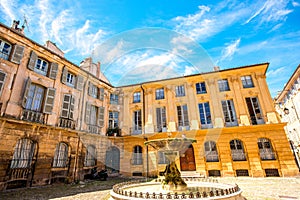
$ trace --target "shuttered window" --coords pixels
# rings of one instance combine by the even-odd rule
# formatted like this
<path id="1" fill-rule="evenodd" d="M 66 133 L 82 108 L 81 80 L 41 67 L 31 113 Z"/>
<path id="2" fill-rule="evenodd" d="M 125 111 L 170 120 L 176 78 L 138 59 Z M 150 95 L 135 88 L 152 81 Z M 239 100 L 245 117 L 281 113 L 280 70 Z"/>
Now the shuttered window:
<path id="1" fill-rule="evenodd" d="M 77 76 L 71 72 L 69 71 L 68 71 L 67 67 L 64 67 L 62 72 L 62 76 L 61 79 L 62 83 L 63 83 L 71 87 L 75 87 L 77 89 L 81 91 L 83 90 L 83 86 L 84 80 L 83 76 L 77 75 Z"/>
<path id="2" fill-rule="evenodd" d="M 73 119 L 74 107 L 75 100 L 74 96 L 73 96 L 69 94 L 65 94 L 64 96 L 62 108 L 61 115 L 61 117 L 69 119 Z"/>
<path id="3" fill-rule="evenodd" d="M 104 88 L 100 88 L 99 91 L 100 95 L 99 93 L 99 99 L 103 101 L 104 99 Z"/>
<path id="4" fill-rule="evenodd" d="M 5 73 L 1 71 L 0 72 L 0 97 L 2 94 L 3 88 L 6 77 L 6 73 Z"/>
<path id="5" fill-rule="evenodd" d="M 24 47 L 20 45 L 15 45 L 14 48 L 13 53 L 11 59 L 11 61 L 15 63 L 20 64 L 20 62 L 23 56 L 24 52 Z"/>
<path id="6" fill-rule="evenodd" d="M 8 60 L 11 50 L 12 47 L 11 44 L 7 43 L 7 42 L 0 39 L 0 58 L 7 60 Z"/>
<path id="7" fill-rule="evenodd" d="M 44 106 L 44 108 L 43 112 L 47 114 L 52 114 L 53 106 L 54 106 L 54 102 L 56 90 L 55 88 L 47 88 L 46 96 Z"/>
<path id="8" fill-rule="evenodd" d="M 50 65 L 49 78 L 54 79 L 56 79 L 58 70 L 58 64 L 56 63 L 51 63 Z"/>
<path id="9" fill-rule="evenodd" d="M 80 90 L 81 92 L 83 89 L 83 84 L 84 80 L 83 76 L 79 76 L 79 74 L 76 78 L 76 89 Z"/>
<path id="10" fill-rule="evenodd" d="M 98 125 L 101 127 L 105 126 L 104 125 L 104 116 L 105 108 L 103 107 L 99 107 L 98 110 L 99 114 L 98 112 Z"/>
<path id="11" fill-rule="evenodd" d="M 86 104 L 86 106 L 85 119 L 87 124 L 90 124 L 91 110 L 91 105 L 88 101 Z"/>
<path id="12" fill-rule="evenodd" d="M 97 98 L 98 94 L 98 90 L 97 86 L 96 86 L 90 82 L 89 83 L 88 94 L 93 97 L 96 98 Z"/>

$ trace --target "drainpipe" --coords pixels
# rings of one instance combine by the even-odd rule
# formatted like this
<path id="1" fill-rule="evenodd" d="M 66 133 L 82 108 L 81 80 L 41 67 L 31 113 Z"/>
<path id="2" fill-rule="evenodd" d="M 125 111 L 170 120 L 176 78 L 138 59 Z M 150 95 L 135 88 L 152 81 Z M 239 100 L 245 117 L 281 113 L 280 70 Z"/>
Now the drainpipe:
<path id="1" fill-rule="evenodd" d="M 149 162 L 148 149 L 148 145 L 146 145 L 146 181 L 148 181 L 149 171 Z M 145 91 L 143 87 L 143 85 L 141 85 L 141 88 L 143 92 L 143 113 L 142 111 L 143 115 L 143 125 L 145 125 Z M 146 137 L 144 137 L 145 141 L 146 141 L 149 139 Z M 144 128 L 144 135 L 145 133 L 145 126 Z"/>

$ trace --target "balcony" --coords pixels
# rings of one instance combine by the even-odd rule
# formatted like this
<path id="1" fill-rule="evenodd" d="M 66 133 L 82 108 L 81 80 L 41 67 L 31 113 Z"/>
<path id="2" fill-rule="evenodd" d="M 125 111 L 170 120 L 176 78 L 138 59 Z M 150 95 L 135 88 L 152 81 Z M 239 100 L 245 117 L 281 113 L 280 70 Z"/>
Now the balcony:
<path id="1" fill-rule="evenodd" d="M 59 123 L 59 127 L 74 129 L 75 131 L 75 121 L 68 119 L 60 118 Z"/>
<path id="2" fill-rule="evenodd" d="M 22 113 L 21 120 L 29 121 L 31 122 L 35 122 L 43 124 L 44 122 L 44 118 L 45 118 L 44 114 L 39 112 L 28 110 L 23 110 Z"/>
<path id="3" fill-rule="evenodd" d="M 106 135 L 109 136 L 121 136 L 121 129 L 117 127 L 115 128 L 108 128 L 106 132 Z"/>
<path id="4" fill-rule="evenodd" d="M 131 135 L 137 135 L 142 134 L 142 127 L 138 126 L 139 127 L 136 126 L 131 128 L 130 127 L 130 131 Z"/>
<path id="5" fill-rule="evenodd" d="M 95 125 L 88 125 L 88 132 L 91 133 L 96 134 L 100 134 L 100 132 L 101 128 L 99 126 Z"/>

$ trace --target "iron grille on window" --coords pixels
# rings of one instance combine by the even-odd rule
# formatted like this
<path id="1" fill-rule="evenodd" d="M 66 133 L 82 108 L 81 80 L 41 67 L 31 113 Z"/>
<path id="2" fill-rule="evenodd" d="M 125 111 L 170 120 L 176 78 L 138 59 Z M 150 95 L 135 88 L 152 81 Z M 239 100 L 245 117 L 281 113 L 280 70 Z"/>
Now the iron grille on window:
<path id="1" fill-rule="evenodd" d="M 86 167 L 95 166 L 96 164 L 96 150 L 94 146 L 90 145 L 87 148 L 85 159 L 85 165 Z"/>
<path id="2" fill-rule="evenodd" d="M 275 153 L 274 154 L 273 149 L 271 143 L 268 139 L 264 138 L 259 138 L 258 141 L 258 146 L 261 160 L 276 160 Z"/>
<path id="3" fill-rule="evenodd" d="M 64 143 L 60 142 L 56 147 L 55 156 L 54 155 L 53 166 L 55 168 L 62 168 L 67 167 L 68 161 L 68 145 Z"/>
<path id="4" fill-rule="evenodd" d="M 30 168 L 34 154 L 36 144 L 31 140 L 29 139 L 19 139 L 15 147 L 14 154 L 11 163 L 10 168 Z"/>
<path id="5" fill-rule="evenodd" d="M 206 162 L 217 162 L 219 161 L 218 154 L 217 150 L 216 143 L 212 141 L 209 141 L 205 142 L 204 146 L 205 150 L 205 154 Z"/>

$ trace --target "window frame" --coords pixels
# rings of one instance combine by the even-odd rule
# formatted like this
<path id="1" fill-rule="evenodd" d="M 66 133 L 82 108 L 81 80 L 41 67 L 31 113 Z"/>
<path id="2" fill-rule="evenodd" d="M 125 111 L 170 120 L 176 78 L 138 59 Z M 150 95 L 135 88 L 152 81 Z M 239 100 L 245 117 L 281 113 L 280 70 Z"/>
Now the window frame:
<path id="1" fill-rule="evenodd" d="M 140 103 L 141 101 L 141 92 L 134 92 L 133 95 L 133 103 Z"/>
<path id="2" fill-rule="evenodd" d="M 49 66 L 49 62 L 44 59 L 43 59 L 39 57 L 36 60 L 34 67 L 34 71 L 45 76 L 47 75 Z M 43 68 L 44 66 L 44 70 Z"/>
<path id="3" fill-rule="evenodd" d="M 167 128 L 166 112 L 166 108 L 164 107 L 157 107 L 156 110 L 156 124 L 157 132 L 164 132 L 166 131 L 162 131 Z"/>
<path id="4" fill-rule="evenodd" d="M 4 40 L 0 39 L 0 58 L 1 58 L 5 60 L 9 60 L 10 55 L 12 51 L 12 44 Z M 7 45 L 10 47 L 8 48 L 6 47 L 5 49 L 5 45 Z M 8 52 L 3 52 L 6 51 Z"/>
<path id="5" fill-rule="evenodd" d="M 87 167 L 91 167 L 96 166 L 97 162 L 97 158 L 96 160 L 97 156 L 96 147 L 93 145 L 88 145 L 86 149 L 86 153 L 84 162 L 84 166 Z"/>
<path id="6" fill-rule="evenodd" d="M 119 104 L 119 95 L 117 94 L 111 93 L 110 96 L 110 104 L 117 105 Z"/>
<path id="7" fill-rule="evenodd" d="M 206 94 L 207 92 L 206 85 L 204 81 L 203 82 L 199 82 L 195 84 L 196 92 L 196 94 Z"/>
<path id="8" fill-rule="evenodd" d="M 251 75 L 244 75 L 246 76 L 241 76 L 241 80 L 243 88 L 253 88 L 254 86 L 253 80 Z"/>
<path id="9" fill-rule="evenodd" d="M 139 145 L 137 145 L 133 147 L 132 158 L 132 165 L 142 165 L 143 163 L 143 148 Z"/>
<path id="10" fill-rule="evenodd" d="M 176 97 L 181 97 L 185 96 L 185 86 L 183 85 L 179 85 L 175 87 L 175 91 Z"/>
<path id="11" fill-rule="evenodd" d="M 204 147 L 205 157 L 206 162 L 219 162 L 219 158 L 217 146 L 216 142 L 212 141 L 207 141 L 204 143 Z"/>
<path id="12" fill-rule="evenodd" d="M 10 168 L 10 169 L 23 168 L 30 168 L 33 162 L 33 158 L 35 157 L 36 146 L 36 142 L 28 138 L 21 138 L 23 139 L 19 139 L 16 144 L 14 149 L 14 153 L 11 161 Z"/>
<path id="13" fill-rule="evenodd" d="M 201 128 L 212 128 L 213 126 L 212 122 L 212 118 L 210 109 L 210 105 L 209 102 L 200 102 L 202 103 L 198 103 L 198 113 L 199 111 L 200 124 Z"/>
<path id="14" fill-rule="evenodd" d="M 120 127 L 119 126 L 119 112 L 115 111 L 109 111 L 109 120 L 108 127 L 112 129 Z"/>
<path id="15" fill-rule="evenodd" d="M 161 100 L 165 98 L 164 93 L 164 88 L 158 88 L 157 90 L 156 88 L 155 95 L 155 99 L 157 100 Z"/>
<path id="16" fill-rule="evenodd" d="M 222 100 L 221 102 L 222 108 L 224 119 L 226 126 L 237 126 L 238 124 L 237 118 L 235 110 L 234 103 L 232 99 L 228 99 L 226 100 Z"/>
<path id="17" fill-rule="evenodd" d="M 134 111 L 133 112 L 133 132 L 131 132 L 135 135 L 143 133 L 142 132 L 142 111 L 140 110 L 136 110 Z"/>
<path id="18" fill-rule="evenodd" d="M 187 104 L 182 104 L 184 105 L 179 105 L 175 106 L 177 107 L 177 113 L 178 127 L 189 127 L 190 123 L 189 125 L 188 107 Z"/>
<path id="19" fill-rule="evenodd" d="M 220 92 L 229 91 L 230 91 L 230 87 L 229 84 L 228 79 L 220 79 L 222 80 L 218 80 L 218 84 L 219 90 Z"/>
<path id="20" fill-rule="evenodd" d="M 66 168 L 68 165 L 69 149 L 69 145 L 67 143 L 63 142 L 59 142 L 56 147 L 55 152 L 53 159 L 52 167 L 55 168 Z"/>

